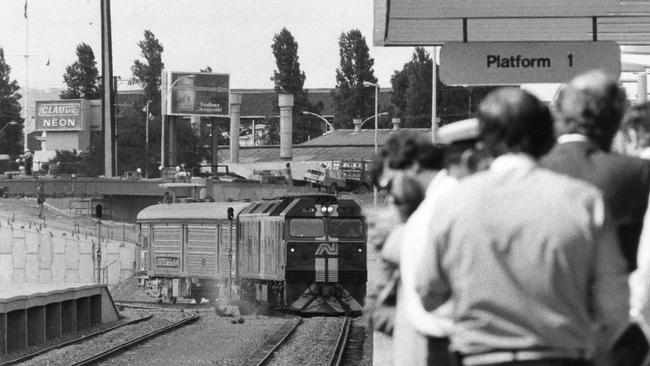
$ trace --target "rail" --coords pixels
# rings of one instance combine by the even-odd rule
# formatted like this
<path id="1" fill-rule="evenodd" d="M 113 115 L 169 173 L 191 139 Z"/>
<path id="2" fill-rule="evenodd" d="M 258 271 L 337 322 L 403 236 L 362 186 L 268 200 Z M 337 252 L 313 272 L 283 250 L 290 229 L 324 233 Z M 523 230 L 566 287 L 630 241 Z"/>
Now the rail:
<path id="1" fill-rule="evenodd" d="M 151 339 L 169 331 L 196 320 L 199 318 L 198 314 L 193 313 L 190 317 L 186 318 L 162 328 L 149 333 L 129 341 L 124 342 L 103 352 L 99 353 L 84 360 L 73 364 L 72 366 L 81 366 L 90 365 L 107 358 L 119 352 L 135 345 Z"/>
<path id="2" fill-rule="evenodd" d="M 295 330 L 302 322 L 302 318 L 294 318 L 293 321 L 290 321 L 285 324 L 276 332 L 259 348 L 257 352 L 250 357 L 243 365 L 252 365 L 263 366 L 268 364 L 276 352 L 288 339 Z"/>
<path id="3" fill-rule="evenodd" d="M 337 340 L 336 345 L 331 354 L 329 364 L 331 366 L 341 366 L 343 363 L 343 357 L 350 334 L 350 330 L 352 322 L 352 319 L 348 317 L 345 317 Z"/>

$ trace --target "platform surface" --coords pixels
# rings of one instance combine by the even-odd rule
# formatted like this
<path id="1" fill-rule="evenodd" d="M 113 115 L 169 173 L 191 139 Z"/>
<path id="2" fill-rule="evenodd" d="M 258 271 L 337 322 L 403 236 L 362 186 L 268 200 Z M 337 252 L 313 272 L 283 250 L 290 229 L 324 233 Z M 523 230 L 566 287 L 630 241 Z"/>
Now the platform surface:
<path id="1" fill-rule="evenodd" d="M 75 283 L 51 284 L 12 284 L 0 283 L 0 302 L 2 302 L 17 297 L 38 295 L 39 296 L 69 291 L 85 289 L 97 287 L 107 287 L 103 284 Z"/>

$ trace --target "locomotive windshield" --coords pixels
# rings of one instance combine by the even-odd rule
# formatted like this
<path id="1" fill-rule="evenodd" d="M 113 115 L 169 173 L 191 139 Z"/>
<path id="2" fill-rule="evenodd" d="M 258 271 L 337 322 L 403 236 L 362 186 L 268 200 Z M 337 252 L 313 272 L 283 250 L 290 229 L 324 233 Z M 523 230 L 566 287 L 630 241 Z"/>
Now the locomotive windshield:
<path id="1" fill-rule="evenodd" d="M 319 218 L 317 219 L 312 218 L 308 219 L 291 219 L 289 222 L 289 234 L 294 237 L 319 237 L 324 236 L 325 232 L 324 225 L 324 221 Z"/>
<path id="2" fill-rule="evenodd" d="M 331 218 L 329 222 L 329 235 L 333 237 L 355 238 L 359 238 L 363 236 L 363 225 L 362 220 L 358 219 L 347 219 Z"/>

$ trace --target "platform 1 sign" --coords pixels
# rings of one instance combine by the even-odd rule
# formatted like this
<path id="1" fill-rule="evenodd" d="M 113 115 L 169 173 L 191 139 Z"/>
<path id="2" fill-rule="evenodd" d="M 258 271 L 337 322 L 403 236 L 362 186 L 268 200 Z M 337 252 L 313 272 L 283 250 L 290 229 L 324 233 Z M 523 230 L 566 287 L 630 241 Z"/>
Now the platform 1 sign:
<path id="1" fill-rule="evenodd" d="M 578 74 L 593 69 L 600 69 L 613 75 L 619 76 L 621 71 L 621 61 L 620 48 L 617 43 L 608 41 L 588 42 L 583 41 L 567 42 L 450 42 L 443 45 L 440 52 L 440 78 L 446 85 L 489 85 L 539 83 L 565 83 Z"/>

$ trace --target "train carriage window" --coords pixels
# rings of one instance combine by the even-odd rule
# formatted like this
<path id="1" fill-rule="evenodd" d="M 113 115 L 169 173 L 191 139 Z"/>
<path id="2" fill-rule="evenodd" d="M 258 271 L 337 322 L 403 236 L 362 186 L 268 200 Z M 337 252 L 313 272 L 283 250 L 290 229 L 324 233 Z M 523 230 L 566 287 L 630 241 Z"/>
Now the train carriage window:
<path id="1" fill-rule="evenodd" d="M 321 218 L 317 219 L 310 218 L 308 219 L 291 219 L 289 222 L 289 234 L 293 237 L 319 237 L 324 236 L 325 232 L 324 227 L 324 222 Z"/>
<path id="2" fill-rule="evenodd" d="M 363 236 L 363 224 L 362 220 L 358 219 L 347 219 L 331 218 L 329 222 L 329 235 L 333 237 L 355 238 L 359 238 Z"/>

